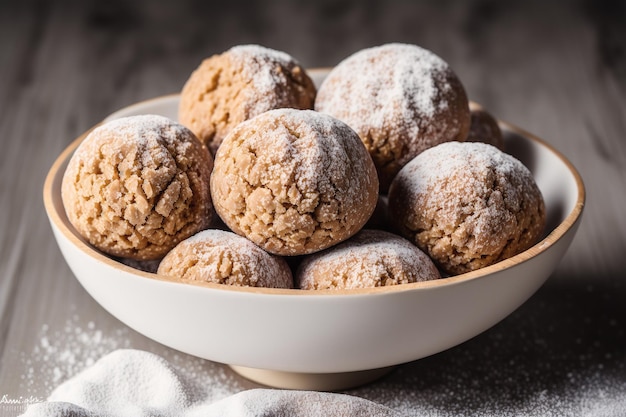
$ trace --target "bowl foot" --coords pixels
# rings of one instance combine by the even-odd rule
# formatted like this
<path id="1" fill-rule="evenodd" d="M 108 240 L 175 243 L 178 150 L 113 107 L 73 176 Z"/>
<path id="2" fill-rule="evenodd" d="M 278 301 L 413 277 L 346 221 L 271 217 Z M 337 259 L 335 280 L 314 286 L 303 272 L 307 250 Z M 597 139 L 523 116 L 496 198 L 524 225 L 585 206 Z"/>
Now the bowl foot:
<path id="1" fill-rule="evenodd" d="M 395 369 L 396 366 L 351 372 L 333 373 L 308 373 L 288 372 L 253 368 L 241 366 L 229 365 L 235 372 L 247 379 L 260 384 L 275 388 L 320 391 L 337 391 L 352 388 L 369 383 L 386 375 Z"/>

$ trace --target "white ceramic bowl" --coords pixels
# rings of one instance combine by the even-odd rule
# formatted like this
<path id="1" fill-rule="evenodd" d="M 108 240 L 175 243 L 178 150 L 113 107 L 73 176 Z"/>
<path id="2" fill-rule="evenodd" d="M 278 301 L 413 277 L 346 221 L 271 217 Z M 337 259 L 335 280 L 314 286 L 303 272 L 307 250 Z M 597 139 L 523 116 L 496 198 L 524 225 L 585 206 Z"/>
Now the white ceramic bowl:
<path id="1" fill-rule="evenodd" d="M 332 390 L 366 382 L 383 374 L 391 367 L 442 351 L 469 339 L 494 325 L 511 313 L 534 293 L 550 275 L 571 243 L 581 219 L 585 197 L 582 180 L 570 162 L 545 142 L 507 123 L 501 123 L 508 150 L 530 168 L 545 198 L 548 215 L 548 229 L 544 238 L 533 247 L 514 257 L 477 271 L 439 280 L 382 288 L 342 291 L 310 291 L 228 287 L 209 283 L 195 285 L 176 283 L 165 277 L 139 271 L 110 259 L 86 243 L 75 231 L 68 221 L 61 200 L 61 181 L 68 160 L 85 135 L 81 136 L 62 153 L 51 168 L 44 187 L 44 203 L 54 234 L 65 259 L 80 282 L 92 297 L 113 315 L 133 329 L 167 346 L 203 358 L 231 365 L 239 373 L 258 382 L 278 387 Z M 135 104 L 111 115 L 106 120 L 124 116 L 151 113 L 177 119 L 178 96 L 171 95 Z M 325 71 L 311 71 L 317 83 L 324 77 Z"/>

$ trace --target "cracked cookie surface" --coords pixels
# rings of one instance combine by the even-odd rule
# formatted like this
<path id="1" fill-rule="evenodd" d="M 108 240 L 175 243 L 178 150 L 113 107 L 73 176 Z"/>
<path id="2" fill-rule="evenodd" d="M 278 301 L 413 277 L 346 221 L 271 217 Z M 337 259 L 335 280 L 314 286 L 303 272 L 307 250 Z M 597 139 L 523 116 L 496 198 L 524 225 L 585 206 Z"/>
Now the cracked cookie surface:
<path id="1" fill-rule="evenodd" d="M 333 116 L 345 122 L 357 132 L 374 160 L 379 176 L 381 192 L 385 193 L 392 179 L 405 164 L 425 149 L 446 141 L 462 141 L 466 138 L 470 123 L 468 100 L 463 86 L 446 62 L 431 52 L 414 45 L 393 43 L 359 51 L 339 63 L 330 73 L 319 88 L 315 103 L 315 109 Z"/>
<path id="2" fill-rule="evenodd" d="M 240 45 L 232 48 L 224 53 L 205 59 L 191 75 L 182 89 L 179 108 L 179 121 L 193 131 L 201 141 L 208 146 L 213 155 L 227 134 L 238 124 L 268 110 L 282 108 L 312 109 L 316 92 L 315 86 L 301 65 L 292 57 L 286 53 L 255 45 Z"/>
<path id="3" fill-rule="evenodd" d="M 300 266 L 296 275 L 297 288 L 318 290 L 323 289 L 344 289 L 367 288 L 403 284 L 440 278 L 439 272 L 435 265 L 429 257 L 412 243 L 401 237 L 381 230 L 362 230 L 348 240 L 336 246 L 321 252 L 305 257 Z"/>
<path id="4" fill-rule="evenodd" d="M 301 255 L 321 250 L 346 239 L 356 233 L 368 220 L 376 206 L 378 191 L 378 182 L 373 162 L 355 132 L 344 123 L 329 116 L 309 110 L 279 109 L 266 112 L 237 126 L 224 141 L 216 154 L 215 167 L 211 176 L 211 191 L 216 211 L 225 223 L 236 233 L 246 237 L 269 252 L 282 255 Z"/>
<path id="5" fill-rule="evenodd" d="M 210 224 L 213 214 L 209 188 L 210 174 L 213 164 L 212 156 L 189 129 L 164 117 L 152 115 L 145 115 L 117 119 L 95 128 L 79 146 L 70 160 L 62 181 L 62 199 L 68 218 L 77 231 L 90 243 L 107 254 L 138 260 L 158 259 L 182 240 L 205 228 Z"/>
<path id="6" fill-rule="evenodd" d="M 439 145 L 421 153 L 400 171 L 391 185 L 389 196 L 389 213 L 396 229 L 428 254 L 442 269 L 451 274 L 458 274 L 482 268 L 522 252 L 538 241 L 545 227 L 546 217 L 544 201 L 531 173 L 520 161 L 490 145 L 470 142 L 450 142 Z"/>
<path id="7" fill-rule="evenodd" d="M 203 231 L 181 242 L 164 257 L 159 266 L 157 273 L 175 278 L 181 281 L 194 281 L 211 282 L 226 285 L 277 288 L 293 288 L 292 274 L 285 260 L 279 257 L 269 254 L 245 238 L 230 232 L 214 229 Z"/>

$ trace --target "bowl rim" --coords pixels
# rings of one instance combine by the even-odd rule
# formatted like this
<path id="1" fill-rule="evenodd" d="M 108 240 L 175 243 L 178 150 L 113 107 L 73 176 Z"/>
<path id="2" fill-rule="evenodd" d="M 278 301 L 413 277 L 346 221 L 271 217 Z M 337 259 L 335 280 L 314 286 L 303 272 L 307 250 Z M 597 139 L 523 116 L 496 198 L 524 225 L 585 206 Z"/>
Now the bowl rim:
<path id="1" fill-rule="evenodd" d="M 489 266 L 473 271 L 453 276 L 438 279 L 398 285 L 359 289 L 319 290 L 287 289 L 231 286 L 214 283 L 178 279 L 144 271 L 128 266 L 107 256 L 79 238 L 73 230 L 68 227 L 56 209 L 55 200 L 62 197 L 53 195 L 53 185 L 58 175 L 64 175 L 60 171 L 79 145 L 91 131 L 120 111 L 143 106 L 153 101 L 159 101 L 176 98 L 180 94 L 174 93 L 137 102 L 115 112 L 80 135 L 56 158 L 45 179 L 43 190 L 44 206 L 50 221 L 65 238 L 86 255 L 111 267 L 130 274 L 168 284 L 200 287 L 208 290 L 231 291 L 250 294 L 269 295 L 308 295 L 319 296 L 330 295 L 334 297 L 347 296 L 395 293 L 423 289 L 430 289 L 456 285 L 485 277 L 528 261 L 546 251 L 568 232 L 578 221 L 583 211 L 586 198 L 586 190 L 579 172 L 563 154 L 544 140 L 516 126 L 504 121 L 498 120 L 500 127 L 531 140 L 548 149 L 565 165 L 576 182 L 577 196 L 573 209 L 551 232 L 530 248 L 516 255 Z M 323 71 L 327 69 L 320 68 L 312 71 Z"/>

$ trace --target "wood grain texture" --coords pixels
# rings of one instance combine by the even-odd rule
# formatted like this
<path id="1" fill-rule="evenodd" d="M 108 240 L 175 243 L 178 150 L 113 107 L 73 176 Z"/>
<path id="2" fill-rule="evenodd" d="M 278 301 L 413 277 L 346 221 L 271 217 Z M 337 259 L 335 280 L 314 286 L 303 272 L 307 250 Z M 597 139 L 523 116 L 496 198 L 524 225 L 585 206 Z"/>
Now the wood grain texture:
<path id="1" fill-rule="evenodd" d="M 101 348 L 136 347 L 172 357 L 176 353 L 129 330 L 95 303 L 73 277 L 54 242 L 41 202 L 43 178 L 55 158 L 75 137 L 113 111 L 139 100 L 179 91 L 192 70 L 205 57 L 241 43 L 258 43 L 291 53 L 307 67 L 330 66 L 359 49 L 392 41 L 411 42 L 432 50 L 453 65 L 471 97 L 500 117 L 545 139 L 572 160 L 586 183 L 588 198 L 580 231 L 557 271 L 531 300 L 493 329 L 454 349 L 407 365 L 377 385 L 350 392 L 392 406 L 409 401 L 447 412 L 496 414 L 497 410 L 525 416 L 544 391 L 549 393 L 551 411 L 561 415 L 575 394 L 611 390 L 626 398 L 626 289 L 624 282 L 626 267 L 626 169 L 626 5 L 618 1 L 506 2 L 485 0 L 430 2 L 387 1 L 247 2 L 240 0 L 218 3 L 197 1 L 159 2 L 25 0 L 18 2 L 0 1 L 0 282 L 0 397 L 46 396 L 54 385 L 50 373 L 39 370 L 43 339 L 65 334 L 67 327 L 97 328 L 103 339 L 119 341 Z M 613 415 L 596 400 L 588 400 L 589 415 Z M 0 415 L 17 415 L 19 407 L 0 405 Z M 254 386 L 229 374 L 242 389 Z M 221 366 L 207 363 L 206 370 Z"/>

